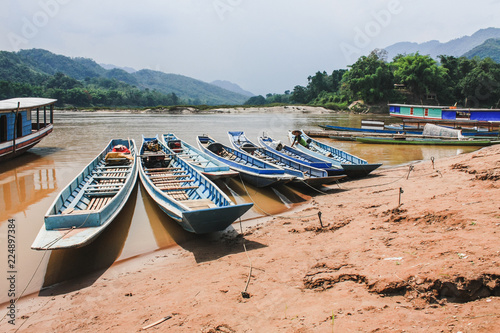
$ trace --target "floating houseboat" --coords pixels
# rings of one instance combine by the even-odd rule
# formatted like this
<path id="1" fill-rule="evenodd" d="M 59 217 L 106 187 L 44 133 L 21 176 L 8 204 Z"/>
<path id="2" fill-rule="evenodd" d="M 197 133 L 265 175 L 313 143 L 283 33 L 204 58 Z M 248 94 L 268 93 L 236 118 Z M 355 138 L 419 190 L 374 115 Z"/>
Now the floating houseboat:
<path id="1" fill-rule="evenodd" d="M 54 103 L 58 100 L 43 98 L 14 98 L 0 101 L 0 161 L 6 160 L 17 156 L 39 143 L 41 139 L 51 133 L 53 129 L 53 113 Z"/>
<path id="2" fill-rule="evenodd" d="M 407 105 L 405 104 L 389 104 L 389 112 L 391 116 L 397 117 L 406 120 L 406 123 L 419 122 L 423 122 L 436 123 L 444 125 L 451 125 L 455 127 L 467 127 L 484 128 L 490 131 L 500 126 L 500 109 L 468 108 L 461 108 L 446 106 Z"/>

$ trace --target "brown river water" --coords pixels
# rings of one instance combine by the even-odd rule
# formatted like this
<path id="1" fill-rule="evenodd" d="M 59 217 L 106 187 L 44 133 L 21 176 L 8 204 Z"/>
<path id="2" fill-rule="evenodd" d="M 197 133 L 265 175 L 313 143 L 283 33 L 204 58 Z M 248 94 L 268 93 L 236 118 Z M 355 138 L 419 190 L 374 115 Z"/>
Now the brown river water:
<path id="1" fill-rule="evenodd" d="M 0 164 L 0 263 L 0 272 L 9 272 L 7 238 L 9 219 L 15 220 L 15 251 L 16 289 L 17 296 L 39 292 L 44 287 L 97 271 L 103 271 L 116 262 L 165 248 L 180 245 L 193 252 L 196 258 L 196 243 L 214 235 L 193 235 L 185 231 L 158 208 L 138 183 L 124 209 L 110 226 L 91 244 L 79 249 L 38 252 L 29 248 L 43 223 L 43 217 L 57 195 L 107 144 L 111 138 L 133 138 L 139 147 L 142 134 L 148 137 L 171 132 L 193 145 L 197 134 L 209 134 L 217 140 L 228 144 L 227 130 L 243 130 L 252 141 L 264 132 L 271 137 L 287 142 L 287 130 L 292 129 L 319 129 L 318 124 L 358 127 L 363 116 L 340 114 L 285 113 L 201 114 L 177 115 L 116 112 L 80 112 L 56 111 L 54 118 L 54 132 L 34 148 L 18 158 Z M 254 208 L 243 216 L 244 223 L 249 223 L 259 217 L 279 214 L 305 202 L 318 193 L 285 186 L 276 188 L 256 189 L 235 180 L 218 184 L 236 202 L 255 202 Z M 319 139 L 367 160 L 372 163 L 384 163 L 383 168 L 409 163 L 414 161 L 451 156 L 478 149 L 473 147 L 451 147 L 370 145 L 353 142 L 340 142 L 327 139 Z M 7 278 L 0 278 L 0 303 L 10 300 L 6 291 L 9 287 Z M 388 116 L 379 116 L 375 118 L 390 120 Z M 233 223 L 234 229 L 239 230 L 239 226 Z"/>

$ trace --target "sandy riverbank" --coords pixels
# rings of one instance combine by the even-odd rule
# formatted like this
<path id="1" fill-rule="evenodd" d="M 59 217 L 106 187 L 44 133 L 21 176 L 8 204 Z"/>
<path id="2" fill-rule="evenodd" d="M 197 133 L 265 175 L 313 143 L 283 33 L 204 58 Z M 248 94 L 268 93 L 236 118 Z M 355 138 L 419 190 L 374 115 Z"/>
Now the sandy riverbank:
<path id="1" fill-rule="evenodd" d="M 228 235 L 219 240 L 201 238 L 171 249 L 162 250 L 117 264 L 105 271 L 46 290 L 40 295 L 23 299 L 18 304 L 19 311 L 15 328 L 2 321 L 1 326 L 11 333 L 22 325 L 18 332 L 137 332 L 142 331 L 177 332 L 494 332 L 500 324 L 500 188 L 500 144 L 474 152 L 438 161 L 416 163 L 411 173 L 408 166 L 381 170 L 371 177 L 341 184 L 341 190 L 332 185 L 329 194 L 316 196 L 308 207 L 301 211 L 270 218 L 264 223 L 246 229 L 243 237 Z M 147 330 L 141 329 L 167 316 L 171 318 Z M 251 265 L 252 269 L 247 291 L 249 298 L 242 297 Z M 322 229 L 317 213 L 322 211 Z M 402 205 L 398 207 L 400 188 Z"/>
<path id="2" fill-rule="evenodd" d="M 244 107 L 220 108 L 204 110 L 200 110 L 193 107 L 186 107 L 178 106 L 175 110 L 161 109 L 126 109 L 112 110 L 108 109 L 98 110 L 87 110 L 83 109 L 79 110 L 63 110 L 59 112 L 70 111 L 93 112 L 102 112 L 107 113 L 111 112 L 116 113 L 150 113 L 173 114 L 218 114 L 222 113 L 233 114 L 242 114 L 253 113 L 257 114 L 262 113 L 274 113 L 278 114 L 283 113 L 298 113 L 319 114 L 326 113 L 347 112 L 345 111 L 337 111 L 331 110 L 321 107 L 302 105 L 291 105 L 289 106 L 257 107 Z"/>

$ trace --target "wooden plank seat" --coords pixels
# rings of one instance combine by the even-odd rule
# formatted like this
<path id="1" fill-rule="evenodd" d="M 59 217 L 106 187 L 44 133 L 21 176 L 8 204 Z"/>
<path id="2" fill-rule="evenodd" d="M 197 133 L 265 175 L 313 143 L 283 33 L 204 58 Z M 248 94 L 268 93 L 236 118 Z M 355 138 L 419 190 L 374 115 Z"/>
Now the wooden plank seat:
<path id="1" fill-rule="evenodd" d="M 106 166 L 98 167 L 98 169 L 129 169 L 133 166 L 131 165 L 127 166 Z"/>
<path id="2" fill-rule="evenodd" d="M 119 191 L 89 191 L 85 193 L 86 196 L 90 198 L 97 197 L 111 197 L 115 196 L 118 192 Z"/>
<path id="3" fill-rule="evenodd" d="M 88 186 L 87 189 L 101 189 L 109 187 L 110 188 L 119 188 L 123 187 L 124 183 L 115 183 L 111 184 L 93 184 Z"/>
<path id="4" fill-rule="evenodd" d="M 163 175 L 159 174 L 148 175 L 150 179 L 163 178 L 179 178 L 188 176 L 188 174 L 178 174 L 176 175 L 164 173 Z"/>
<path id="5" fill-rule="evenodd" d="M 191 179 L 187 179 L 185 180 L 161 180 L 153 181 L 155 185 L 159 186 L 163 184 L 174 184 L 185 183 L 192 182 L 196 181 Z"/>
<path id="6" fill-rule="evenodd" d="M 103 177 L 107 176 L 110 177 L 117 177 L 126 176 L 131 171 L 107 171 L 103 172 L 98 172 L 94 173 L 94 176 Z"/>
<path id="7" fill-rule="evenodd" d="M 172 187 L 164 186 L 158 186 L 159 189 L 163 191 L 175 191 L 184 190 L 196 189 L 199 187 L 197 186 L 176 186 Z"/>
<path id="8" fill-rule="evenodd" d="M 89 205 L 88 205 L 86 210 L 99 210 L 109 202 L 110 199 L 111 201 L 111 197 L 104 197 L 100 196 L 102 197 L 94 197 L 90 200 Z"/>
<path id="9" fill-rule="evenodd" d="M 129 177 L 123 176 L 94 176 L 94 179 L 98 180 L 102 180 L 106 181 L 107 180 L 125 180 Z"/>
<path id="10" fill-rule="evenodd" d="M 178 167 L 165 167 L 163 168 L 145 168 L 145 172 L 148 173 L 158 172 L 163 171 L 163 172 L 167 171 L 180 170 L 182 169 Z"/>
<path id="11" fill-rule="evenodd" d="M 186 206 L 194 210 L 216 208 L 217 206 L 214 202 L 209 199 L 196 199 L 194 200 L 181 200 L 180 202 Z"/>
<path id="12" fill-rule="evenodd" d="M 160 152 L 147 152 L 147 151 L 143 153 L 145 154 L 139 155 L 137 156 L 141 158 L 154 157 L 165 157 L 174 156 L 171 154 L 167 154 Z"/>
<path id="13" fill-rule="evenodd" d="M 185 191 L 175 190 L 177 191 L 171 191 L 167 194 L 174 199 L 179 201 L 184 200 L 189 200 L 189 196 L 188 195 Z"/>

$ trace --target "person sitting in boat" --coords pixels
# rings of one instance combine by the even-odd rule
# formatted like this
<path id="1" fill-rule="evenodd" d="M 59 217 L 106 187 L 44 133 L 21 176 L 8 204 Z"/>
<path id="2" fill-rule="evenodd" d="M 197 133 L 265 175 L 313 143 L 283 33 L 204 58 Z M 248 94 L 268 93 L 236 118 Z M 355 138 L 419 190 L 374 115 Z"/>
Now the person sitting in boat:
<path id="1" fill-rule="evenodd" d="M 270 145 L 270 146 L 278 151 L 281 151 L 283 149 L 283 145 L 281 141 L 279 140 L 275 141 L 272 141 Z"/>
<path id="2" fill-rule="evenodd" d="M 296 143 L 297 143 L 302 145 L 307 148 L 309 148 L 309 143 L 311 142 L 310 140 L 306 141 L 302 136 L 302 132 L 297 130 L 296 130 L 291 133 L 294 135 L 294 139 L 291 145 L 292 148 Z"/>

